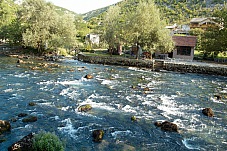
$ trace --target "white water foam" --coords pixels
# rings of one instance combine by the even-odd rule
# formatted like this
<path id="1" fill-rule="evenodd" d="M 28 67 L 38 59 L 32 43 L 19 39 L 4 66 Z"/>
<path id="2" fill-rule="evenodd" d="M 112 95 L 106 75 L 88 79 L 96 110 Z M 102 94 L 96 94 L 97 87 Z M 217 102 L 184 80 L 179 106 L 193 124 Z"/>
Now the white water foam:
<path id="1" fill-rule="evenodd" d="M 200 150 L 201 148 L 199 146 L 191 144 L 191 142 L 192 144 L 195 138 L 190 138 L 192 139 L 183 139 L 182 142 L 185 146 L 187 148 L 191 150 Z"/>
<path id="2" fill-rule="evenodd" d="M 18 78 L 23 78 L 31 76 L 29 75 L 31 74 L 20 73 L 22 74 L 14 75 L 14 76 Z"/>
<path id="3" fill-rule="evenodd" d="M 7 90 L 3 90 L 3 92 L 8 93 L 9 92 L 13 92 L 15 90 L 11 89 L 5 89 Z"/>
<path id="4" fill-rule="evenodd" d="M 137 112 L 134 108 L 129 105 L 127 105 L 123 107 L 122 110 L 126 112 L 134 113 L 138 113 Z"/>
<path id="5" fill-rule="evenodd" d="M 103 103 L 99 102 L 100 103 L 92 101 L 95 99 L 109 99 L 109 96 L 101 96 L 97 94 L 93 94 L 91 95 L 84 101 L 80 103 L 78 107 L 82 105 L 89 104 L 93 107 L 91 108 L 98 108 L 110 111 L 115 112 L 116 109 L 115 108 L 110 106 L 105 103 L 101 102 Z M 77 107 L 77 109 L 76 112 L 78 109 Z"/>
<path id="6" fill-rule="evenodd" d="M 75 134 L 79 131 L 75 129 L 74 128 L 73 126 L 70 118 L 66 119 L 60 122 L 65 123 L 66 123 L 66 126 L 64 127 L 58 127 L 58 131 L 59 130 L 64 133 L 66 133 L 71 137 L 75 139 L 76 139 L 79 137 Z"/>
<path id="7" fill-rule="evenodd" d="M 58 84 L 71 86 L 69 85 L 83 85 L 81 80 L 75 80 L 73 81 L 65 81 L 59 82 L 61 81 L 55 82 Z"/>
<path id="8" fill-rule="evenodd" d="M 120 136 L 126 136 L 134 134 L 129 130 L 125 130 L 127 131 L 116 131 L 112 133 L 111 132 L 112 138 L 113 136 L 115 140 L 116 139 Z"/>
<path id="9" fill-rule="evenodd" d="M 81 140 L 81 137 L 87 137 L 82 135 L 82 134 L 87 135 L 89 134 L 83 132 L 85 131 L 89 131 L 89 129 L 95 125 L 98 125 L 96 124 L 89 124 L 88 126 L 84 126 L 78 127 L 77 128 L 73 127 L 72 122 L 70 118 L 68 118 L 60 122 L 65 123 L 67 124 L 63 127 L 58 127 L 58 130 L 70 136 L 70 137 L 79 141 Z"/>
<path id="10" fill-rule="evenodd" d="M 159 105 L 156 107 L 160 110 L 165 111 L 161 114 L 164 116 L 170 119 L 172 118 L 168 115 L 176 115 L 180 116 L 185 114 L 179 110 L 179 108 L 174 100 L 174 98 L 177 96 L 172 95 L 171 97 L 165 96 L 167 95 L 162 95 L 160 98 L 160 99 L 162 102 L 163 103 Z"/>

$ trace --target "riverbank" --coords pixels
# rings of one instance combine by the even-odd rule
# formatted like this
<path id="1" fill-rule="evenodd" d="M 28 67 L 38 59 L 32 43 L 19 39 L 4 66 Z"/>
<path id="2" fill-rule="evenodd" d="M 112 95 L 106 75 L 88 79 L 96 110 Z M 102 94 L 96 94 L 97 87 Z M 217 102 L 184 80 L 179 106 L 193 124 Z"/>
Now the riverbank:
<path id="1" fill-rule="evenodd" d="M 82 54 L 78 54 L 78 60 L 81 61 L 95 64 L 114 65 L 129 66 L 141 68 L 146 68 L 150 69 L 154 71 L 158 71 L 162 70 L 178 72 L 189 73 L 207 74 L 212 75 L 216 75 L 227 76 L 227 65 L 216 64 L 212 63 L 206 63 L 193 61 L 191 62 L 187 61 L 171 60 L 155 60 L 157 59 L 151 60 L 146 60 L 138 59 L 140 60 L 126 58 L 122 57 L 114 57 L 108 56 L 110 57 L 98 56 L 90 56 Z"/>

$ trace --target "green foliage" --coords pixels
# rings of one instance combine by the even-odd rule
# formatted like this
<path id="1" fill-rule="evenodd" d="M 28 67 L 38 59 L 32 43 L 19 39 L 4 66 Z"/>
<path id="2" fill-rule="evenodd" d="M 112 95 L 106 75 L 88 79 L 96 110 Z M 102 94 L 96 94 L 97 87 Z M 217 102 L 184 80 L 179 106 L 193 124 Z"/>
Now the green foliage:
<path id="1" fill-rule="evenodd" d="M 147 0 L 146 2 L 129 0 L 122 3 L 121 5 L 117 6 L 110 7 L 106 14 L 104 22 L 105 31 L 104 38 L 112 49 L 116 44 L 122 43 L 138 44 L 145 49 L 148 49 L 154 51 L 158 50 L 159 51 L 166 52 L 172 50 L 173 46 L 173 42 L 168 30 L 164 29 L 166 24 L 160 17 L 160 14 L 158 9 L 152 0 Z"/>
<path id="2" fill-rule="evenodd" d="M 217 24 L 216 28 L 210 28 L 206 31 L 205 32 L 202 37 L 202 47 L 204 51 L 204 55 L 205 57 L 211 55 L 211 53 L 213 57 L 216 57 L 219 53 L 226 52 L 227 50 L 227 36 L 226 38 L 227 32 L 227 5 L 225 5 L 220 9 L 216 9 L 213 14 L 213 17 L 215 17 L 215 21 Z"/>
<path id="3" fill-rule="evenodd" d="M 62 55 L 67 56 L 68 54 L 66 49 L 62 48 L 57 48 L 57 51 L 59 55 Z"/>
<path id="4" fill-rule="evenodd" d="M 24 45 L 32 47 L 38 49 L 39 52 L 42 52 L 47 48 L 65 47 L 67 48 L 71 46 L 72 48 L 75 43 L 75 37 L 76 33 L 74 23 L 74 18 L 69 14 L 65 14 L 61 16 L 55 11 L 54 7 L 51 3 L 47 3 L 43 0 L 25 0 L 22 5 L 21 16 L 20 16 L 22 24 L 24 25 L 26 29 L 24 33 L 22 34 L 23 38 Z"/>
<path id="5" fill-rule="evenodd" d="M 64 151 L 64 148 L 62 143 L 56 135 L 48 132 L 47 133 L 45 132 L 40 132 L 40 133 L 35 135 L 33 141 L 33 151 Z"/>
<path id="6" fill-rule="evenodd" d="M 194 28 L 196 29 L 191 29 L 189 32 L 189 34 L 197 37 L 197 44 L 196 49 L 197 51 L 201 51 L 205 48 L 202 47 L 202 41 L 204 37 L 203 36 L 205 31 L 199 28 Z"/>
<path id="7" fill-rule="evenodd" d="M 0 39 L 7 39 L 10 33 L 9 32 L 8 26 L 15 20 L 16 16 L 17 7 L 12 0 L 0 0 Z"/>
<path id="8" fill-rule="evenodd" d="M 114 48 L 115 46 L 116 41 L 117 43 L 117 36 L 120 35 L 120 29 L 119 25 L 120 11 L 121 8 L 118 6 L 113 7 L 115 6 L 111 7 L 110 7 L 106 14 L 104 22 L 104 27 L 105 31 L 104 34 L 104 38 L 108 44 L 110 48 Z"/>

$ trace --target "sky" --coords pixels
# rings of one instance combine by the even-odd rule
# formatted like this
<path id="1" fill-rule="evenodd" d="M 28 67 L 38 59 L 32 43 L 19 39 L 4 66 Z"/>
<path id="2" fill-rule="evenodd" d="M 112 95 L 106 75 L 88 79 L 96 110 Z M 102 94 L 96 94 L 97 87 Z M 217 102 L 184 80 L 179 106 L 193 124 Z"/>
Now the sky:
<path id="1" fill-rule="evenodd" d="M 121 1 L 123 0 L 48 0 L 46 1 L 51 2 L 55 5 L 65 8 L 74 12 L 80 14 L 86 13 L 93 10 L 105 7 L 116 3 Z"/>

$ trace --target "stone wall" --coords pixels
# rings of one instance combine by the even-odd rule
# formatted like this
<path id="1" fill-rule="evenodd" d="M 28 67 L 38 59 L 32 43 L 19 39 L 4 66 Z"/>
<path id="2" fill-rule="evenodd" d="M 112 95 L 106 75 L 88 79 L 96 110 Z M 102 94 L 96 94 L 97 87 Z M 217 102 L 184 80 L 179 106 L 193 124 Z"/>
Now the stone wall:
<path id="1" fill-rule="evenodd" d="M 130 66 L 142 68 L 153 68 L 153 61 L 151 60 L 144 60 L 138 59 L 140 60 L 126 58 L 122 57 L 112 57 L 94 56 L 86 56 L 82 54 L 78 54 L 78 60 L 81 61 L 96 64 L 114 65 L 126 66 Z"/>
<path id="2" fill-rule="evenodd" d="M 82 54 L 79 54 L 78 56 L 78 60 L 81 61 L 96 64 L 116 65 L 125 66 L 130 66 L 142 68 L 148 68 L 156 71 L 163 70 L 179 72 L 192 73 L 206 74 L 213 75 L 218 75 L 227 76 L 227 67 L 221 66 L 216 66 L 212 64 L 212 66 L 208 65 L 210 64 L 205 65 L 191 64 L 181 64 L 172 62 L 168 62 L 157 60 L 154 62 L 151 60 L 144 60 L 138 59 L 140 60 L 126 58 L 122 57 L 113 57 L 93 56 L 86 56 Z"/>
<path id="3" fill-rule="evenodd" d="M 213 66 L 206 65 L 206 67 L 204 64 L 204 66 L 188 64 L 182 64 L 170 63 L 166 63 L 165 61 L 163 68 L 164 70 L 171 71 L 179 72 L 194 73 L 204 74 L 217 75 L 227 76 L 227 67 Z"/>

